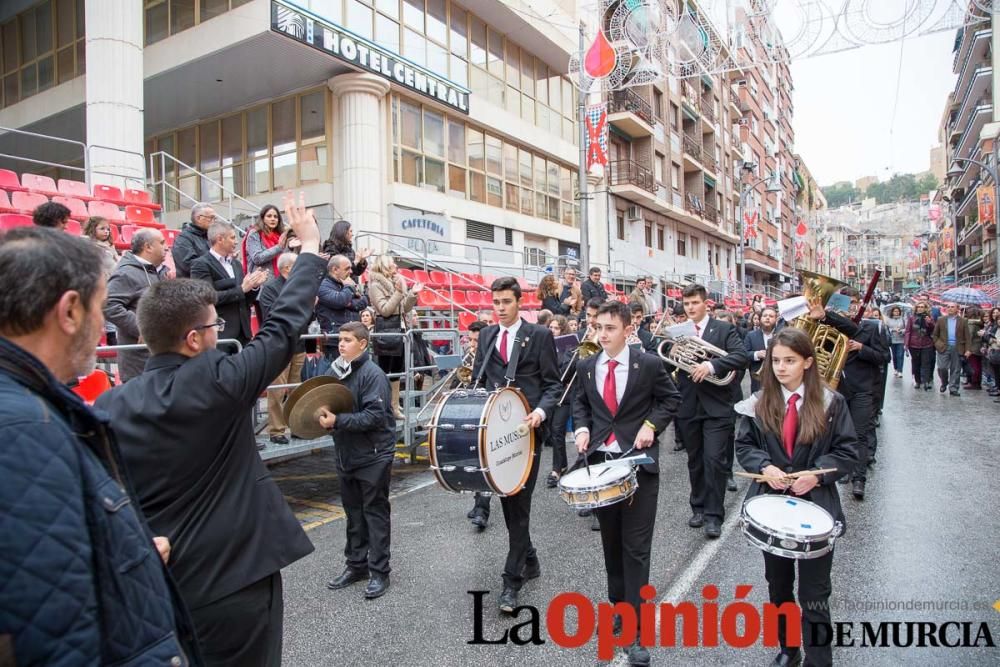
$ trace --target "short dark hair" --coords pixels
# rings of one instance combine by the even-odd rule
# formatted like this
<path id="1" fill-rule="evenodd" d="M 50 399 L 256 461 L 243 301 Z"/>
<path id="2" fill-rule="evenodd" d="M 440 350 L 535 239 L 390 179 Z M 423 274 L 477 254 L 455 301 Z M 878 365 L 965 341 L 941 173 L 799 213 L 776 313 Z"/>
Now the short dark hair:
<path id="1" fill-rule="evenodd" d="M 202 280 L 180 278 L 155 283 L 147 289 L 138 302 L 137 315 L 140 332 L 150 351 L 154 355 L 176 350 L 190 330 L 201 325 L 205 309 L 216 304 L 216 293 L 211 284 Z"/>
<path id="2" fill-rule="evenodd" d="M 644 313 L 644 309 L 640 304 L 634 303 L 630 305 L 629 309 L 631 313 L 642 312 Z"/>
<path id="3" fill-rule="evenodd" d="M 522 299 L 522 292 L 521 287 L 516 278 L 508 276 L 495 279 L 491 285 L 491 292 L 505 291 L 509 290 L 513 292 L 517 300 Z"/>
<path id="4" fill-rule="evenodd" d="M 772 306 L 765 306 L 760 310 L 760 314 L 763 314 L 764 311 L 771 311 L 775 314 L 776 318 L 779 314 L 777 308 Z"/>
<path id="5" fill-rule="evenodd" d="M 703 301 L 707 301 L 707 291 L 705 287 L 699 284 L 692 284 L 685 287 L 682 292 L 682 298 L 691 298 L 696 296 L 701 298 Z"/>
<path id="6" fill-rule="evenodd" d="M 50 201 L 42 204 L 35 208 L 32 215 L 34 224 L 41 227 L 56 228 L 63 224 L 70 216 L 71 212 L 69 208 L 62 204 Z"/>
<path id="7" fill-rule="evenodd" d="M 596 266 L 591 266 L 588 271 L 588 275 L 597 272 L 601 272 L 602 270 L 601 268 Z"/>
<path id="8" fill-rule="evenodd" d="M 602 304 L 605 303 L 605 300 L 598 297 L 593 297 L 587 301 L 585 306 L 585 310 L 595 309 L 599 309 Z"/>
<path id="9" fill-rule="evenodd" d="M 672 309 L 673 316 L 677 317 L 687 314 L 683 306 L 679 304 L 675 304 Z"/>
<path id="10" fill-rule="evenodd" d="M 363 340 L 367 343 L 369 340 L 369 332 L 367 327 L 359 322 L 348 322 L 340 326 L 339 333 L 346 333 L 350 334 L 359 340 Z"/>
<path id="11" fill-rule="evenodd" d="M 100 252 L 90 240 L 75 237 L 58 230 L 39 227 L 20 227 L 0 234 L 0 282 L 4 287 L 0 292 L 0 333 L 7 335 L 27 335 L 42 328 L 46 316 L 68 290 L 78 292 L 85 308 L 88 308 L 103 279 L 103 266 Z"/>
<path id="12" fill-rule="evenodd" d="M 630 326 L 631 322 L 631 315 L 626 304 L 616 301 L 608 301 L 601 304 L 598 309 L 597 316 L 609 314 L 613 317 L 619 318 L 624 327 Z"/>
<path id="13" fill-rule="evenodd" d="M 468 329 L 470 333 L 474 332 L 478 332 L 485 328 L 487 325 L 486 323 L 480 320 L 475 320 L 469 324 Z"/>

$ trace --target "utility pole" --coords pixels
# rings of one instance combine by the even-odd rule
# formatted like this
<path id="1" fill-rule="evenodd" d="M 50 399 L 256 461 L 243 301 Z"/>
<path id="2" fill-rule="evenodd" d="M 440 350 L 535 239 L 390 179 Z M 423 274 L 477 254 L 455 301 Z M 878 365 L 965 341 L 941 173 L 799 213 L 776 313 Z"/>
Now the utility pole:
<path id="1" fill-rule="evenodd" d="M 578 180 L 578 199 L 580 210 L 579 222 L 580 226 L 580 272 L 587 272 L 590 266 L 589 251 L 588 202 L 586 136 L 586 74 L 584 65 L 585 47 L 585 28 L 582 20 L 579 25 L 578 39 L 580 54 L 578 112 L 580 154 Z"/>

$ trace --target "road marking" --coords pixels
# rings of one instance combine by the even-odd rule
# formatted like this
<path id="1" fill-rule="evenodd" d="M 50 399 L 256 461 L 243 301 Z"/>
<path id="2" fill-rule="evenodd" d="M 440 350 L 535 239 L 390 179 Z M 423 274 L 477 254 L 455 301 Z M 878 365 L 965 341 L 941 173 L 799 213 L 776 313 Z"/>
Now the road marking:
<path id="1" fill-rule="evenodd" d="M 285 498 L 288 503 L 293 504 L 304 505 L 304 506 L 331 512 L 343 512 L 342 507 L 317 501 L 302 499 L 286 495 Z"/>
<path id="2" fill-rule="evenodd" d="M 337 506 L 324 503 L 319 503 L 312 501 L 306 501 L 287 496 L 286 499 L 289 503 L 298 504 L 325 510 L 331 512 L 330 516 L 302 525 L 303 531 L 309 531 L 345 517 L 347 515 L 342 508 Z M 437 482 L 433 478 L 392 495 L 390 495 L 390 500 L 393 500 L 409 493 L 420 490 Z"/>

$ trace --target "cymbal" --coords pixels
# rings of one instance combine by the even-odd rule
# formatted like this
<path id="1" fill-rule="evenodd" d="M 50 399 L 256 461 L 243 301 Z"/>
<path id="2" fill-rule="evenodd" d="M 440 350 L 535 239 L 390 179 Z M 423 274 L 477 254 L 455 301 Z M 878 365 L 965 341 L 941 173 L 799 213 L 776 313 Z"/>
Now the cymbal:
<path id="1" fill-rule="evenodd" d="M 286 420 L 292 434 L 303 439 L 316 439 L 328 433 L 319 423 L 317 414 L 322 407 L 336 414 L 352 411 L 354 400 L 351 391 L 331 377 L 332 382 L 317 383 L 295 397 L 290 397 L 285 405 Z"/>
<path id="2" fill-rule="evenodd" d="M 318 375 L 302 382 L 296 387 L 288 392 L 283 411 L 287 421 L 288 408 L 302 396 L 318 386 L 333 384 L 339 384 L 339 381 L 331 375 Z"/>

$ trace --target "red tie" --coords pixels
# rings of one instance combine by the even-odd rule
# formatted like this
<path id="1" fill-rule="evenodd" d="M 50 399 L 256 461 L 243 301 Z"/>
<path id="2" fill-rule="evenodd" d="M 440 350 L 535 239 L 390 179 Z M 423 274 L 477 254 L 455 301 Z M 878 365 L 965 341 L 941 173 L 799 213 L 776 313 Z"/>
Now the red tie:
<path id="1" fill-rule="evenodd" d="M 603 399 L 612 416 L 616 415 L 618 407 L 616 384 L 615 370 L 619 362 L 612 359 L 607 362 L 607 373 L 604 384 L 603 393 Z M 605 445 L 610 446 L 616 442 L 616 438 L 612 430 L 605 442 Z"/>
<path id="2" fill-rule="evenodd" d="M 796 404 L 799 398 L 799 394 L 793 394 L 788 400 L 788 406 L 783 423 L 782 433 L 784 446 L 790 460 L 792 459 L 798 424 L 798 414 Z"/>
<path id="3" fill-rule="evenodd" d="M 508 330 L 504 328 L 500 343 L 500 355 L 505 366 L 508 362 L 508 353 L 507 349 L 508 345 Z"/>
<path id="4" fill-rule="evenodd" d="M 700 331 L 701 331 L 700 327 L 697 323 L 694 325 L 696 333 L 700 339 L 701 336 Z"/>

